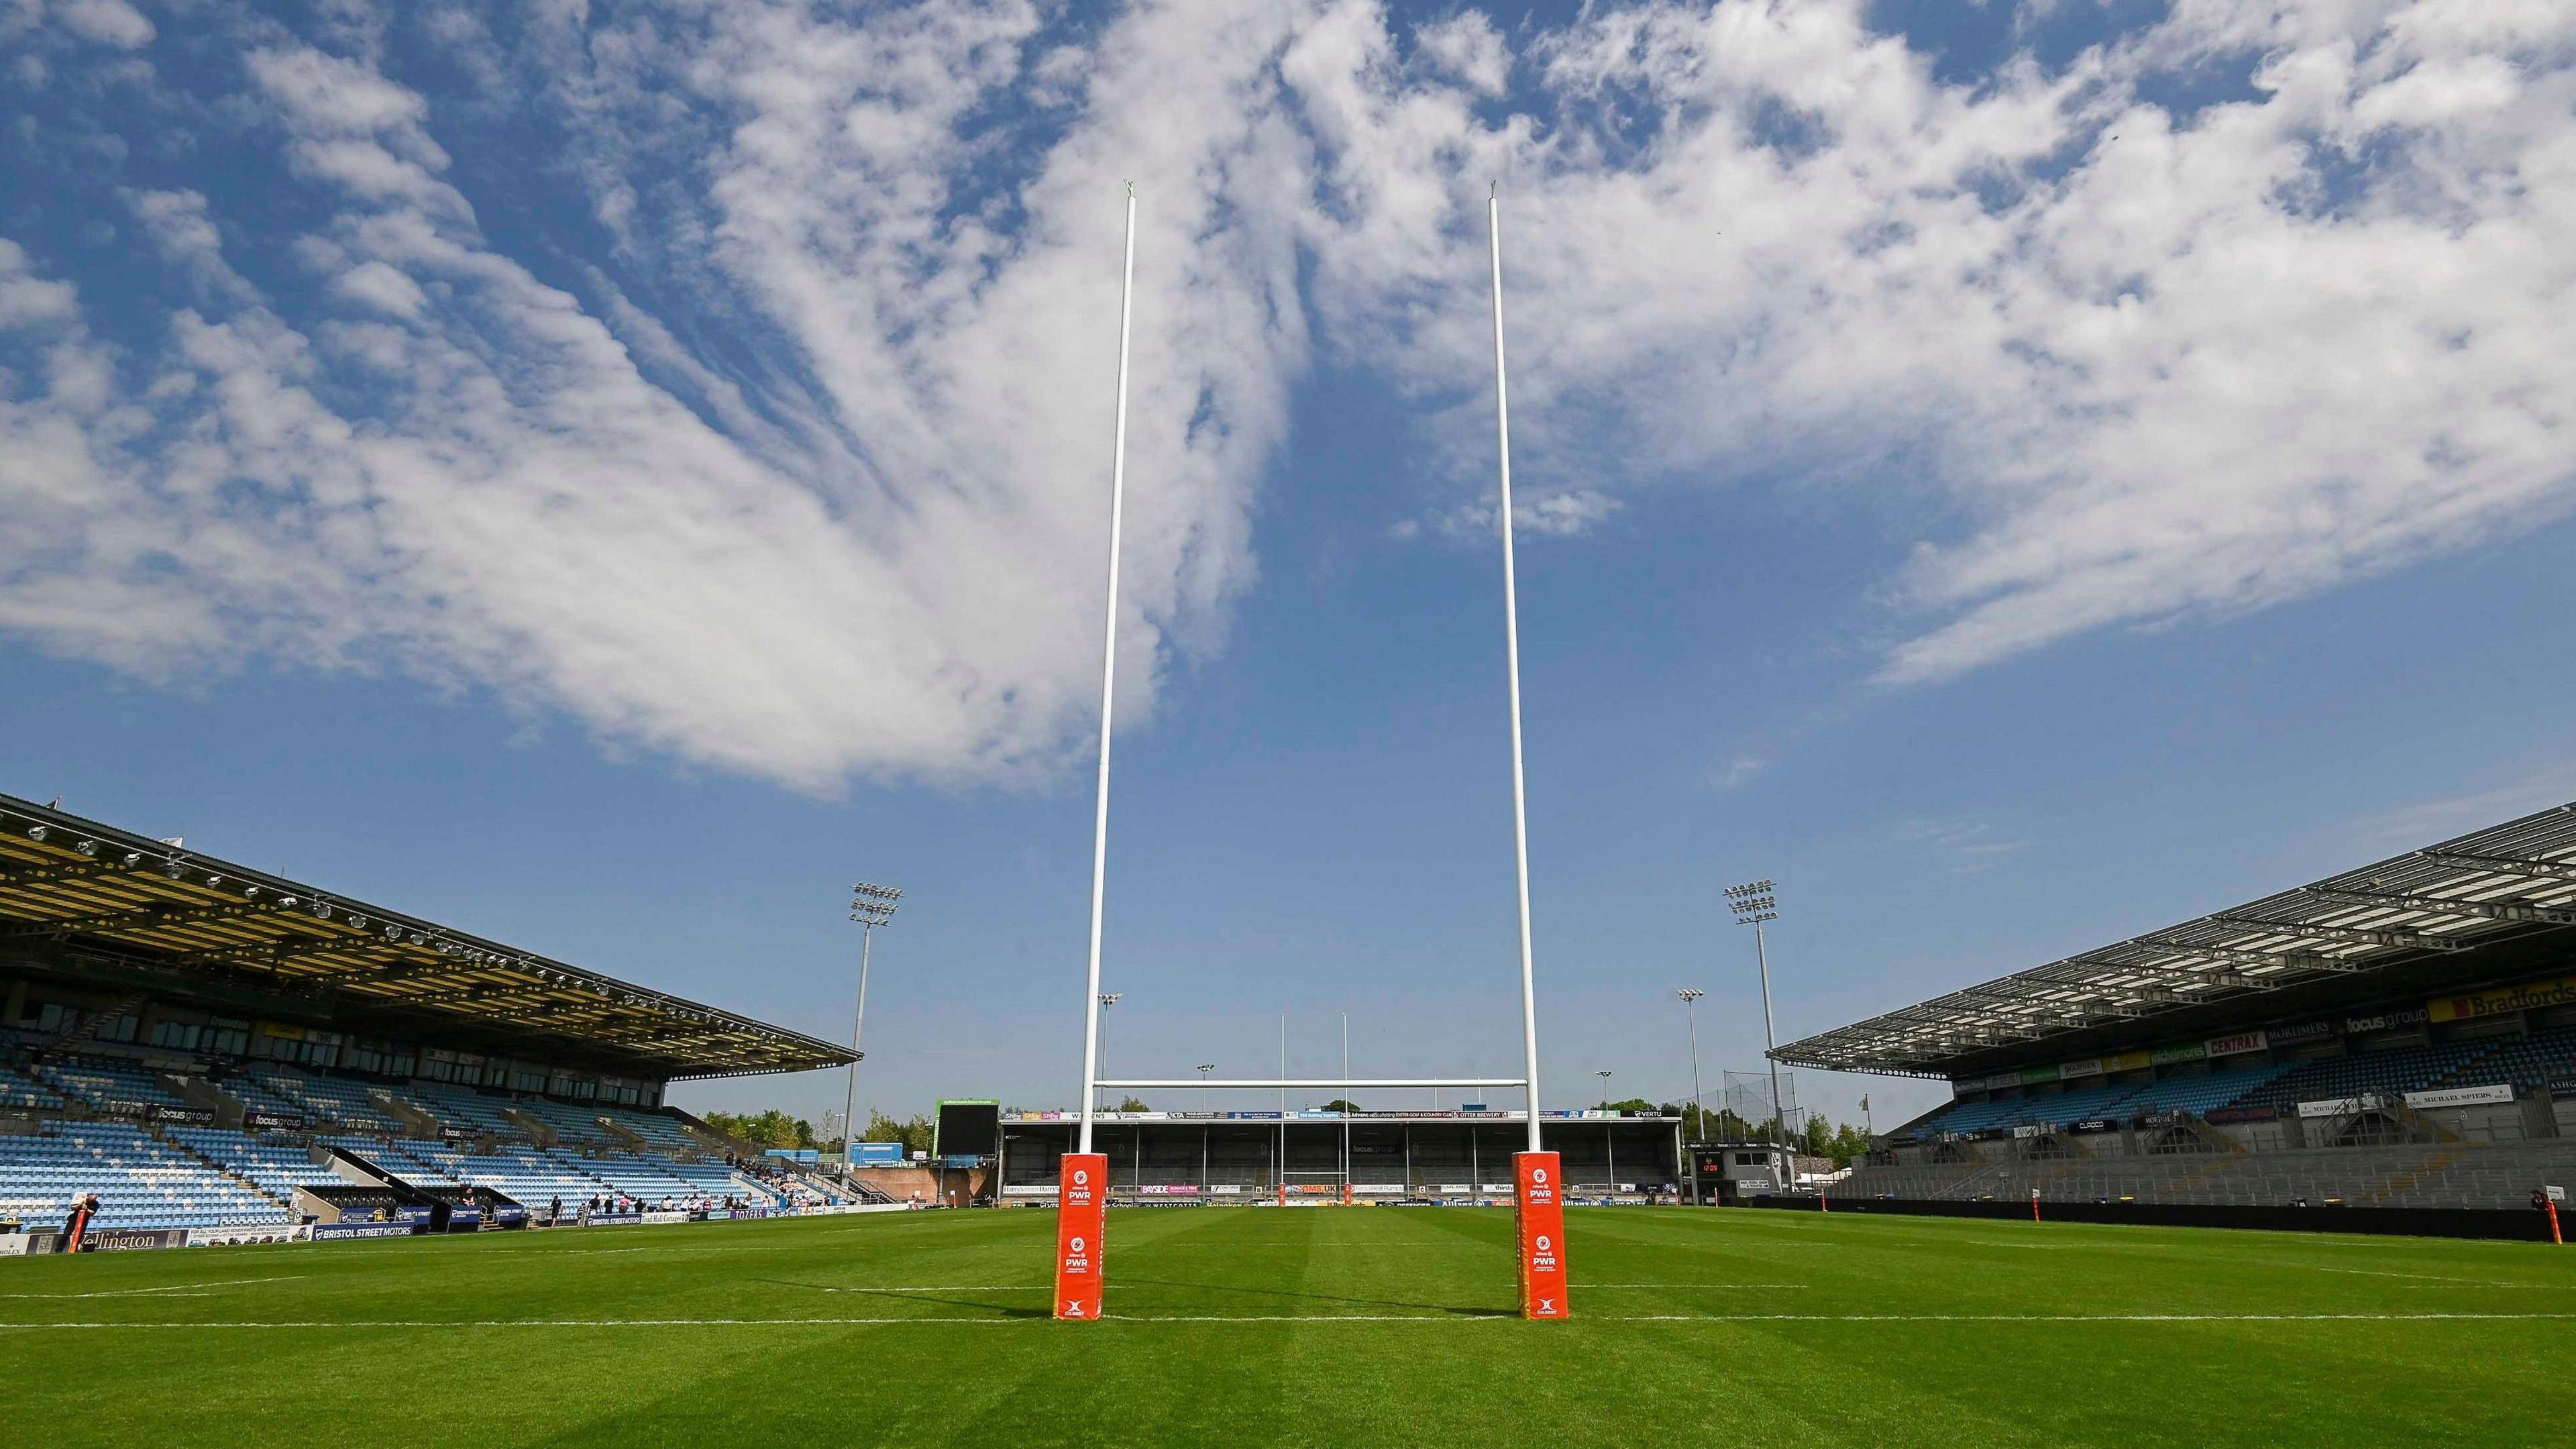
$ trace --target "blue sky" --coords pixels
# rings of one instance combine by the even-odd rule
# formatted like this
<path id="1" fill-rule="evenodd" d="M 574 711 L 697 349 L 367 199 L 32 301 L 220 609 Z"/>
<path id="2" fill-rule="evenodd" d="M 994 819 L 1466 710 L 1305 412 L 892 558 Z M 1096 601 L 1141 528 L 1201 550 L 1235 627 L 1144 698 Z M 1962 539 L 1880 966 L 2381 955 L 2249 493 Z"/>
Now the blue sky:
<path id="1" fill-rule="evenodd" d="M 1780 881 L 1775 983 L 1785 1039 L 2570 796 L 2569 522 L 2576 33 L 2550 6 L 2005 5 L 1273 6 L 598 7 L 318 6 L 258 18 L 206 6 L 13 0 L 0 27 L 0 787 L 826 1035 L 844 1033 L 857 943 L 839 905 L 853 877 L 906 888 L 872 991 L 865 1100 L 907 1110 L 948 1094 L 1067 1104 L 1077 1077 L 1120 180 L 1140 190 L 1137 392 L 1107 964 L 1112 1069 L 1266 1068 L 1286 1012 L 1294 1067 L 1328 1068 L 1345 1011 L 1363 1070 L 1503 1072 L 1514 1056 L 1512 905 L 1480 213 L 1488 178 L 1505 191 L 1541 1035 L 1551 1101 L 1688 1090 L 1677 986 L 1699 985 L 1706 1076 L 1760 1062 L 1751 948 L 1717 891 L 1755 875 Z M 1813 1076 L 1809 1102 L 1888 1122 L 1937 1088 Z M 821 1110 L 837 1077 L 696 1086 L 682 1102 Z"/>

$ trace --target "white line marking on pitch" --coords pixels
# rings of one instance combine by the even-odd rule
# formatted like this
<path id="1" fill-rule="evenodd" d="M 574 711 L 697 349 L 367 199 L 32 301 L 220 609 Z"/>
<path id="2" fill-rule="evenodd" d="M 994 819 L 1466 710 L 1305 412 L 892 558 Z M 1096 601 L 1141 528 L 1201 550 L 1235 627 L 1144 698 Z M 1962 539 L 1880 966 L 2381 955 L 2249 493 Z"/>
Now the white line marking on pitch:
<path id="1" fill-rule="evenodd" d="M 14 1293 L 0 1294 L 0 1298 L 17 1299 L 85 1299 L 130 1296 L 211 1296 L 205 1291 L 215 1288 L 298 1279 L 306 1275 L 282 1275 L 269 1277 L 178 1284 L 150 1288 L 44 1293 Z"/>
<path id="2" fill-rule="evenodd" d="M 2335 1267 L 2322 1265 L 2293 1265 L 2307 1267 L 2315 1271 L 2461 1284 L 2498 1288 L 2535 1288 L 2570 1287 L 2576 1284 L 2548 1284 L 2487 1280 L 2482 1278 Z"/>
<path id="3" fill-rule="evenodd" d="M 813 1286 L 810 1291 L 837 1293 L 925 1293 L 948 1292 L 1050 1292 L 1051 1284 L 1012 1285 L 854 1286 Z"/>
<path id="4" fill-rule="evenodd" d="M 1005 1326 L 1051 1322 L 1040 1318 L 836 1317 L 828 1318 L 717 1318 L 609 1319 L 77 1322 L 0 1323 L 0 1331 L 116 1330 L 435 1329 L 472 1328 L 506 1329 L 911 1326 Z M 1598 1322 L 1898 1324 L 1935 1322 L 2001 1324 L 2114 1323 L 2576 1321 L 2576 1312 L 2423 1312 L 2419 1313 L 2131 1314 L 1662 1314 L 1588 1315 Z M 1476 1314 L 1168 1315 L 1103 1314 L 1101 1320 L 1139 1324 L 1503 1323 L 1520 1321 L 1518 1313 L 1501 1310 Z"/>

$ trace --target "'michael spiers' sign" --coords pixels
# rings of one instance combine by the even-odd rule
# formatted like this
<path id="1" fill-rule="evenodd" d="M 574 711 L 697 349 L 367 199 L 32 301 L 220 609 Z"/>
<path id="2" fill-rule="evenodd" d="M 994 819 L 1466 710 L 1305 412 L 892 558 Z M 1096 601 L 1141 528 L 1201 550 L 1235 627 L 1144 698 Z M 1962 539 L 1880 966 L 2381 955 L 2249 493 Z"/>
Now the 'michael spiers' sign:
<path id="1" fill-rule="evenodd" d="M 1522 1310 L 1527 1319 L 1554 1319 L 1570 1317 L 1559 1157 L 1553 1152 L 1524 1152 L 1515 1154 L 1516 1216 Z"/>
<path id="2" fill-rule="evenodd" d="M 1065 1320 L 1097 1319 L 1102 1311 L 1105 1262 L 1105 1189 L 1109 1169 L 1105 1154 L 1067 1154 L 1061 1159 L 1059 1229 L 1054 1317 Z"/>

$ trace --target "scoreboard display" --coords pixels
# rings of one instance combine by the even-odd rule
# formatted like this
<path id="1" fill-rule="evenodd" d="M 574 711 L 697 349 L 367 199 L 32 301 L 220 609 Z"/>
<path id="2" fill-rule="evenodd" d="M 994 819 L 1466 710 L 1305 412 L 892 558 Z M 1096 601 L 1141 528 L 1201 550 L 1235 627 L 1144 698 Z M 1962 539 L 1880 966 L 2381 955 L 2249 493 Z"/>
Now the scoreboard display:
<path id="1" fill-rule="evenodd" d="M 997 1099 L 945 1100 L 938 1103 L 933 1152 L 934 1158 L 991 1157 L 997 1154 L 999 1137 L 999 1103 Z"/>

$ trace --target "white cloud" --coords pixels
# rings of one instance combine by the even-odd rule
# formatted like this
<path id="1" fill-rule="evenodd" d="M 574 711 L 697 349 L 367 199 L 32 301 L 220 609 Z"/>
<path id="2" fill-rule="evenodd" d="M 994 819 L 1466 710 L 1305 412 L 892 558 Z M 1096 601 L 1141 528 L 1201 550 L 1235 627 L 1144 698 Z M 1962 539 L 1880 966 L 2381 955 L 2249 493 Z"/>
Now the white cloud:
<path id="1" fill-rule="evenodd" d="M 150 21 L 124 0 L 55 0 L 54 15 L 65 30 L 83 39 L 122 49 L 138 49 L 149 44 L 157 33 Z"/>
<path id="2" fill-rule="evenodd" d="M 1484 182 L 1503 182 L 1521 522 L 1537 533 L 1584 534 L 1646 489 L 1718 486 L 1754 473 L 1844 492 L 1850 517 L 1957 520 L 1948 534 L 1907 535 L 1883 679 L 1938 680 L 2088 629 L 2166 621 L 2304 595 L 2565 509 L 2576 346 L 2576 16 L 2545 0 L 2290 6 L 2205 0 L 2052 71 L 2025 60 L 1964 86 L 1865 22 L 1860 0 L 1626 4 L 1506 40 L 1473 11 L 1402 35 L 1366 0 L 1258 7 L 1146 3 L 1076 36 L 1045 7 L 1009 0 L 846 11 L 781 4 L 530 10 L 517 56 L 481 24 L 440 24 L 480 77 L 519 77 L 616 250 L 547 282 L 492 243 L 453 178 L 439 110 L 375 66 L 384 26 L 352 13 L 327 52 L 262 30 L 240 50 L 271 145 L 327 219 L 267 247 L 311 270 L 312 296 L 263 297 L 224 261 L 225 234 L 264 208 L 185 190 L 136 193 L 137 218 L 199 292 L 156 351 L 98 341 L 64 272 L 0 250 L 2 628 L 146 673 L 269 654 L 485 685 L 621 740 L 822 789 L 855 772 L 1010 780 L 1049 770 L 1086 731 L 1096 665 L 1120 180 L 1141 183 L 1125 699 L 1149 709 L 1159 661 L 1221 641 L 1228 602 L 1254 576 L 1250 499 L 1317 338 L 1420 399 L 1442 462 L 1417 509 L 1433 528 L 1491 530 Z M 2250 69 L 2245 98 L 2172 115 L 2150 81 Z"/>
<path id="3" fill-rule="evenodd" d="M 288 305 L 241 289 L 228 309 L 176 315 L 162 376 L 136 396 L 110 387 L 130 426 L 84 425 L 64 394 L 13 400 L 0 439 L 16 460 L 0 498 L 44 497 L 59 547 L 0 579 L 0 625 L 150 673 L 264 653 L 478 683 L 585 720 L 604 736 L 822 789 L 855 771 L 1006 780 L 1049 769 L 1087 731 L 1096 678 L 1122 175 L 1143 177 L 1125 625 L 1139 711 L 1167 650 L 1214 643 L 1228 597 L 1248 579 L 1250 483 L 1285 431 L 1286 389 L 1305 347 L 1293 263 L 1297 146 L 1268 116 L 1266 64 L 1295 14 L 1248 25 L 1194 10 L 1139 17 L 1103 51 L 1104 95 L 1038 159 L 1014 234 L 951 204 L 981 155 L 956 126 L 1011 85 L 1035 12 L 1007 3 L 840 20 L 778 10 L 725 12 L 676 66 L 728 120 L 687 163 L 703 178 L 688 235 L 649 237 L 673 277 L 754 310 L 775 336 L 779 370 L 756 397 L 688 356 L 669 329 L 609 285 L 595 313 L 494 250 L 451 182 L 427 104 L 359 61 L 271 43 L 246 59 L 286 157 L 339 214 L 290 253 L 324 269 L 328 291 L 370 313 L 293 320 Z M 58 604 L 101 579 L 192 601 L 195 611 L 132 609 L 122 637 L 102 640 Z M 162 194 L 139 207 L 174 257 L 221 246 L 200 198 Z M 61 281 L 16 276 L 15 309 L 73 323 Z M 41 439 L 79 449 L 79 468 L 38 456 Z"/>
<path id="4" fill-rule="evenodd" d="M 1566 488 L 1533 495 L 1525 490 L 1516 491 L 1513 509 L 1516 536 L 1531 535 L 1571 539 L 1589 533 L 1624 506 L 1617 498 L 1593 488 Z M 1493 499 L 1476 499 L 1460 504 L 1439 517 L 1436 525 L 1441 535 L 1454 541 L 1470 541 L 1479 545 L 1490 542 L 1496 534 L 1498 507 Z M 1393 536 L 1406 540 L 1422 536 L 1422 527 L 1417 520 L 1398 525 Z"/>
<path id="5" fill-rule="evenodd" d="M 334 292 L 350 301 L 401 318 L 417 318 L 427 304 L 426 292 L 410 276 L 382 261 L 369 261 L 338 275 L 331 283 Z"/>
<path id="6" fill-rule="evenodd" d="M 1511 65 L 1510 51 L 1488 17 L 1478 11 L 1468 10 L 1417 28 L 1413 36 L 1424 57 L 1441 72 L 1466 84 L 1479 94 L 1498 97 L 1506 93 Z"/>
<path id="7" fill-rule="evenodd" d="M 1289 72 L 1327 135 L 1333 218 L 1318 225 L 1324 331 L 1362 355 L 1394 355 L 1425 401 L 1460 398 L 1447 425 L 1456 456 L 1479 451 L 1489 345 L 1480 308 L 1483 176 L 1506 177 L 1505 255 L 1521 472 L 1615 489 L 1762 473 L 1803 477 L 1910 522 L 1929 491 L 1970 522 L 1966 535 L 1924 539 L 1894 591 L 1909 629 L 1884 656 L 1885 679 L 1934 680 L 2101 626 L 2252 607 L 2317 591 L 2568 508 L 2576 375 L 2545 361 L 2576 344 L 2575 14 L 2559 7 L 2183 5 L 2160 27 L 2048 73 L 2021 62 L 1971 88 L 1935 82 L 1928 58 L 1866 30 L 1858 3 L 1758 4 L 1619 6 L 1536 42 L 1545 95 L 1519 98 L 1547 122 L 1500 132 L 1481 123 L 1467 95 L 1385 83 L 1370 56 Z M 2177 118 L 2137 99 L 2143 81 L 2232 58 L 2259 62 L 2256 96 Z M 1597 481 L 1578 466 L 1611 449 L 1625 466 Z"/>

